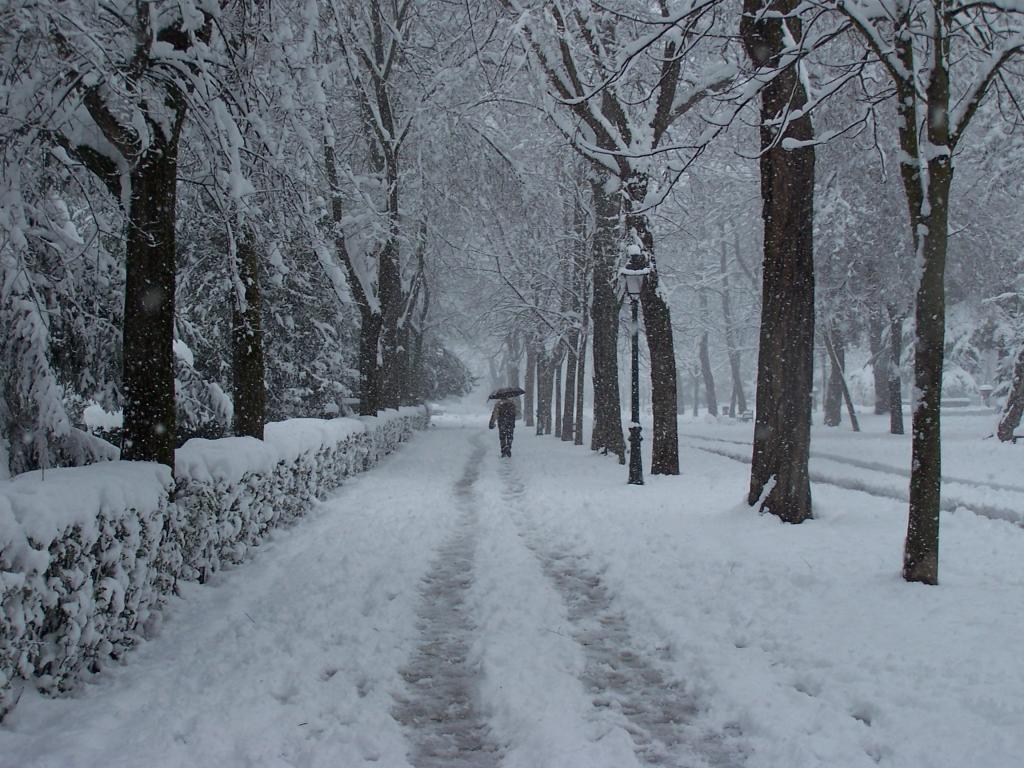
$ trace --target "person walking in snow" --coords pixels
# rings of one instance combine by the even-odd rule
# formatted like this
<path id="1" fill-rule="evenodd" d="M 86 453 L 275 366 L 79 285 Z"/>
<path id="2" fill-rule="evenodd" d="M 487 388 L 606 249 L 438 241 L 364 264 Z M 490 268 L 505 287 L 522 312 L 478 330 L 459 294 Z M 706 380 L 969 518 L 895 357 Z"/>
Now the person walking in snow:
<path id="1" fill-rule="evenodd" d="M 516 406 L 512 399 L 507 398 L 498 400 L 492 411 L 489 424 L 489 429 L 494 429 L 497 424 L 501 451 L 501 457 L 510 457 L 516 416 Z"/>

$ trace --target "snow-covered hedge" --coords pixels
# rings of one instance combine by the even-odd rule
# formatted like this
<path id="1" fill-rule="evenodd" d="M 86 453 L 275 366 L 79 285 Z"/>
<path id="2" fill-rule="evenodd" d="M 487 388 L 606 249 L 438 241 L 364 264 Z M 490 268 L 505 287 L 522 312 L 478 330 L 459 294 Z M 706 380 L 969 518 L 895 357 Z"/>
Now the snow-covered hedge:
<path id="1" fill-rule="evenodd" d="M 290 522 L 352 474 L 367 469 L 430 421 L 424 408 L 405 408 L 374 418 L 321 420 L 300 419 L 266 425 L 265 440 L 234 438 L 190 441 L 177 451 L 174 478 L 168 468 L 154 464 L 119 462 L 27 473 L 0 484 L 0 718 L 13 707 L 26 680 L 48 693 L 71 689 L 85 672 L 98 670 L 104 660 L 119 657 L 145 634 L 147 622 L 180 579 L 201 581 L 224 564 L 240 562 L 270 529 Z"/>

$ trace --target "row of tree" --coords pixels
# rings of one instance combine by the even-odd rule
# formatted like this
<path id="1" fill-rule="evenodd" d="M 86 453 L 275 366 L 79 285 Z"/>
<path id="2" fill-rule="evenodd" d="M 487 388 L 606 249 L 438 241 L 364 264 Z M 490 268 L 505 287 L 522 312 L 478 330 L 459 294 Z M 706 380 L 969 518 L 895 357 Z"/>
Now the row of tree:
<path id="1" fill-rule="evenodd" d="M 946 355 L 946 287 L 954 155 L 964 149 L 968 127 L 979 121 L 1011 128 L 1020 116 L 1017 73 L 1011 65 L 1024 49 L 1020 10 L 998 4 L 921 0 L 798 3 L 793 0 L 746 0 L 740 15 L 721 3 L 658 3 L 649 8 L 579 1 L 533 4 L 502 0 L 511 13 L 532 78 L 543 94 L 532 101 L 578 154 L 590 179 L 592 310 L 595 417 L 593 446 L 622 452 L 614 358 L 603 344 L 617 326 L 613 268 L 626 248 L 638 247 L 652 270 L 642 297 L 650 365 L 654 432 L 652 473 L 678 473 L 676 364 L 671 315 L 655 257 L 655 231 L 649 217 L 715 138 L 757 103 L 763 251 L 756 418 L 749 502 L 794 523 L 812 516 L 808 466 L 814 362 L 816 290 L 815 239 L 818 147 L 869 127 L 873 148 L 884 158 L 895 156 L 905 213 L 903 232 L 865 263 L 854 265 L 849 242 L 836 230 L 858 219 L 842 207 L 856 203 L 843 184 L 825 185 L 830 220 L 818 232 L 832 230 L 833 276 L 842 268 L 872 286 L 869 335 L 881 357 L 883 329 L 889 330 L 888 365 L 876 364 L 880 408 L 889 407 L 893 432 L 903 432 L 899 366 L 904 318 L 913 315 L 912 472 L 904 576 L 908 580 L 937 583 L 942 381 Z M 825 392 L 831 402 L 851 399 L 843 384 L 844 342 L 837 312 L 828 311 L 820 336 L 834 372 Z M 1013 379 L 999 434 L 1011 434 L 1022 393 Z M 913 301 L 899 301 L 897 286 L 903 275 L 913 276 Z M 539 401 L 551 387 L 540 372 L 549 353 L 537 352 Z M 1009 315 L 1019 314 L 1019 293 L 1009 297 Z M 830 129 L 817 131 L 811 116 L 822 114 Z M 832 310 L 837 292 L 822 301 Z M 882 211 L 876 198 L 867 207 Z"/>
<path id="2" fill-rule="evenodd" d="M 537 427 L 582 444 L 584 372 L 593 370 L 593 448 L 625 459 L 618 374 L 619 272 L 627 250 L 638 250 L 651 269 L 641 297 L 653 416 L 652 474 L 679 473 L 677 414 L 685 399 L 680 372 L 703 385 L 708 410 L 717 411 L 713 339 L 720 338 L 731 379 L 730 410 L 748 410 L 741 360 L 757 334 L 756 419 L 749 502 L 794 523 L 812 516 L 808 462 L 816 338 L 836 374 L 822 390 L 832 404 L 842 399 L 846 350 L 859 334 L 869 340 L 879 400 L 902 430 L 900 362 L 912 355 L 914 460 L 904 576 L 912 581 L 937 581 L 940 403 L 946 344 L 945 282 L 987 304 L 1011 404 L 1022 402 L 1021 289 L 1005 216 L 1020 196 L 983 180 L 1013 175 L 1019 148 L 1021 15 L 1014 5 L 943 0 L 745 0 L 742 9 L 720 0 L 508 0 L 459 5 L 439 0 L 154 0 L 14 0 L 0 12 L 3 121 L 0 125 L 0 267 L 2 271 L 0 442 L 12 471 L 112 457 L 117 450 L 83 428 L 82 410 L 92 401 L 122 413 L 121 458 L 173 463 L 173 449 L 186 435 L 223 430 L 259 437 L 267 417 L 332 414 L 356 394 L 361 414 L 466 389 L 472 376 L 444 345 L 488 337 L 502 346 L 494 376 L 535 382 Z M 972 185 L 959 199 L 952 184 L 954 155 Z M 991 205 L 956 208 L 981 183 Z M 1012 404 L 998 431 L 1013 434 Z M 970 232 L 958 259 L 956 228 Z"/>
<path id="3" fill-rule="evenodd" d="M 465 391 L 470 374 L 430 332 L 429 232 L 432 133 L 418 129 L 435 116 L 423 106 L 443 87 L 455 51 L 423 51 L 421 37 L 446 38 L 455 22 L 411 3 L 83 2 L 13 2 L 3 9 L 2 235 L 4 392 L 0 402 L 6 464 L 15 472 L 50 463 L 75 463 L 113 455 L 110 447 L 82 429 L 82 410 L 91 400 L 123 414 L 120 457 L 173 464 L 173 450 L 183 437 L 233 427 L 235 434 L 261 437 L 266 418 L 328 413 L 355 391 L 363 415 L 432 395 Z"/>

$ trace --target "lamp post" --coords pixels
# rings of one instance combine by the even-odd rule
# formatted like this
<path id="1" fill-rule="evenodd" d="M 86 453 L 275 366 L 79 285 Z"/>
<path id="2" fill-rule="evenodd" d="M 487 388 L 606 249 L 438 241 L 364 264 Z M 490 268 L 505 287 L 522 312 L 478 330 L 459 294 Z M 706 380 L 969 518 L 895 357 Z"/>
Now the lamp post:
<path id="1" fill-rule="evenodd" d="M 638 335 L 639 303 L 640 295 L 650 269 L 639 247 L 631 244 L 628 249 L 629 261 L 620 271 L 620 275 L 625 285 L 625 290 L 631 302 L 631 338 L 632 342 L 631 387 L 631 423 L 629 429 L 630 455 L 628 484 L 644 485 L 640 447 L 642 441 L 639 408 L 639 358 Z"/>

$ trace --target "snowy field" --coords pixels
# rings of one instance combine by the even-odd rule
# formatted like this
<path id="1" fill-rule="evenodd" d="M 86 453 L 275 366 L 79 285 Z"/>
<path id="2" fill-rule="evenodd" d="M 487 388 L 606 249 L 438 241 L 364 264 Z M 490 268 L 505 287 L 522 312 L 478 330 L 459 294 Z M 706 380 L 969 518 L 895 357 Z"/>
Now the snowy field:
<path id="1" fill-rule="evenodd" d="M 1016 768 L 1024 763 L 1024 529 L 1010 521 L 1024 513 L 1024 448 L 982 439 L 994 420 L 970 415 L 946 419 L 947 507 L 942 520 L 941 587 L 910 585 L 900 579 L 909 439 L 886 436 L 882 419 L 867 416 L 862 434 L 816 428 L 813 449 L 815 520 L 795 527 L 753 514 L 744 506 L 751 425 L 683 420 L 682 476 L 648 478 L 644 488 L 626 486 L 626 469 L 612 460 L 518 427 L 512 460 L 501 460 L 482 405 L 478 412 L 447 413 L 373 471 L 357 477 L 295 527 L 277 534 L 245 565 L 218 575 L 211 586 L 187 585 L 185 599 L 170 603 L 161 632 L 72 698 L 51 701 L 29 693 L 0 729 L 2 768 L 241 766 L 505 766 L 512 768 L 629 768 L 633 766 Z"/>

